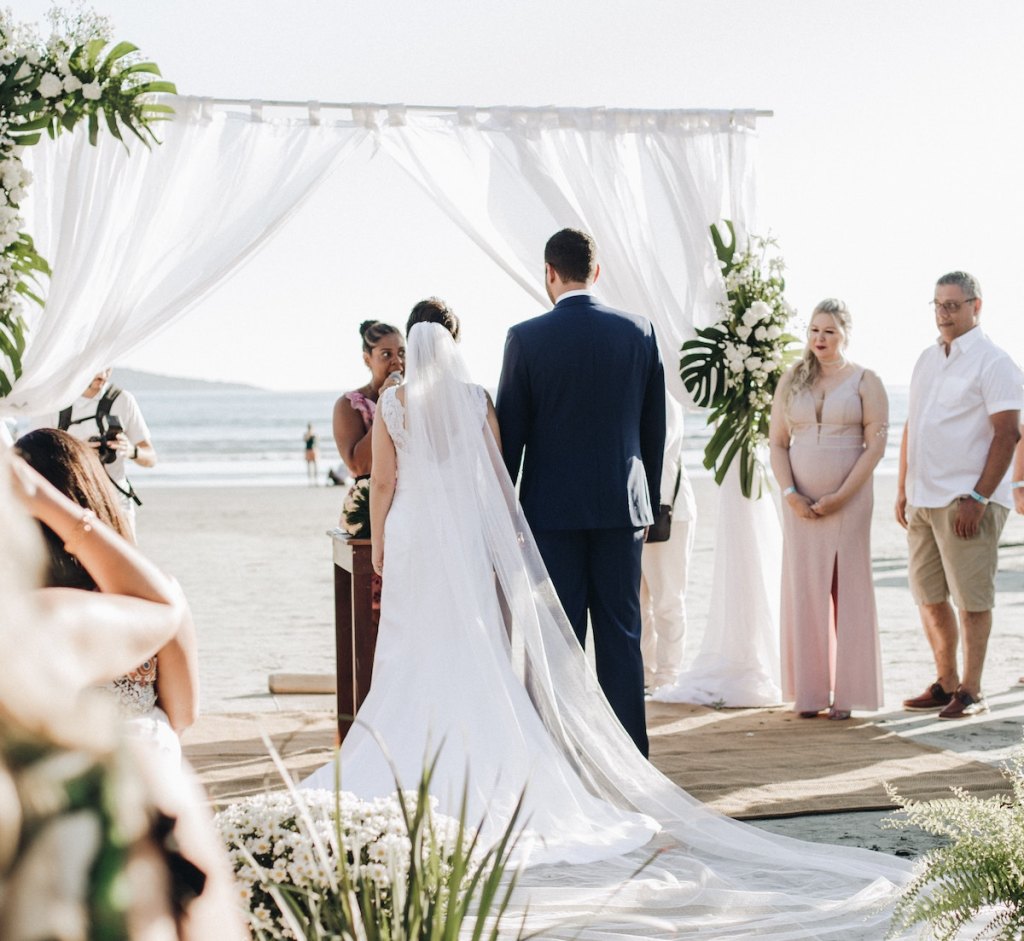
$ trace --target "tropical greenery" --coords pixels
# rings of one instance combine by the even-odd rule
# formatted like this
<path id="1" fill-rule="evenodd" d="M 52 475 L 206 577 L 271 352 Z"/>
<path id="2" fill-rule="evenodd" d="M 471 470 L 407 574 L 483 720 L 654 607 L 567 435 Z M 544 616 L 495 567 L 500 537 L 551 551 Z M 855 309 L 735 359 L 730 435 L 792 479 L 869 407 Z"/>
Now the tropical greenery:
<path id="1" fill-rule="evenodd" d="M 452 941 L 458 938 L 497 941 L 503 916 L 517 882 L 517 873 L 506 871 L 516 840 L 518 807 L 497 845 L 481 847 L 477 833 L 467 825 L 465 803 L 458 820 L 438 814 L 429 788 L 437 758 L 425 768 L 416 792 L 397 790 L 391 797 L 367 802 L 339 790 L 274 792 L 249 798 L 218 813 L 217 822 L 231 857 L 253 935 L 259 941 L 283 938 L 317 941 Z"/>
<path id="2" fill-rule="evenodd" d="M 726 299 L 720 303 L 723 316 L 715 324 L 696 331 L 696 338 L 683 344 L 680 372 L 684 385 L 697 405 L 711 410 L 707 423 L 717 426 L 705 448 L 704 467 L 714 471 L 716 483 L 721 484 L 734 459 L 738 459 L 741 491 L 747 497 L 761 497 L 766 474 L 757 449 L 767 441 L 772 397 L 783 372 L 796 355 L 792 348 L 797 339 L 786 330 L 794 312 L 784 300 L 783 259 L 767 255 L 777 244 L 772 239 L 750 236 L 746 247 L 738 248 L 733 222 L 725 220 L 728 243 L 717 226 L 711 226 L 711 236 L 722 272 Z"/>
<path id="3" fill-rule="evenodd" d="M 43 307 L 42 282 L 51 270 L 24 228 L 20 210 L 32 178 L 22 162 L 24 148 L 38 143 L 45 134 L 52 138 L 85 122 L 90 143 L 95 145 L 102 130 L 123 141 L 127 132 L 148 145 L 156 141 L 152 125 L 172 113 L 170 106 L 153 99 L 157 93 L 175 93 L 175 85 L 161 79 L 156 63 L 143 61 L 134 45 L 126 42 L 111 43 L 112 31 L 108 20 L 79 8 L 71 13 L 55 8 L 50 12 L 51 36 L 44 42 L 32 26 L 15 23 L 10 12 L 0 10 L 0 397 L 8 394 L 21 372 L 27 332 L 23 303 Z"/>
<path id="4" fill-rule="evenodd" d="M 912 880 L 905 886 L 895 909 L 889 937 L 897 935 L 917 925 L 926 925 L 934 939 L 945 941 L 967 936 L 960 933 L 970 924 L 972 938 L 1010 941 L 1024 937 L 1024 748 L 1019 748 L 1004 770 L 1013 787 L 1010 795 L 985 798 L 974 797 L 957 787 L 950 798 L 921 803 L 899 796 L 894 787 L 888 786 L 889 795 L 902 811 L 886 820 L 885 827 L 902 829 L 916 827 L 949 841 L 918 858 Z"/>

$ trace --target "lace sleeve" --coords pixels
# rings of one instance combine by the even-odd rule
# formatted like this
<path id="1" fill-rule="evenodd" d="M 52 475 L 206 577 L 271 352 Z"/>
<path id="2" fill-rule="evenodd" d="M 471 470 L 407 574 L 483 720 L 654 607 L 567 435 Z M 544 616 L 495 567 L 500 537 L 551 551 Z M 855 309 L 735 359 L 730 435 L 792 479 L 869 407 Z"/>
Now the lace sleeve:
<path id="1" fill-rule="evenodd" d="M 405 450 L 407 443 L 407 432 L 405 425 L 404 409 L 401 402 L 397 396 L 395 386 L 385 390 L 379 399 L 377 404 L 378 410 L 385 423 L 397 450 Z"/>
<path id="2" fill-rule="evenodd" d="M 488 396 L 484 387 L 479 385 L 473 385 L 475 399 L 475 403 L 479 411 L 481 419 L 481 424 L 486 423 L 488 411 Z"/>

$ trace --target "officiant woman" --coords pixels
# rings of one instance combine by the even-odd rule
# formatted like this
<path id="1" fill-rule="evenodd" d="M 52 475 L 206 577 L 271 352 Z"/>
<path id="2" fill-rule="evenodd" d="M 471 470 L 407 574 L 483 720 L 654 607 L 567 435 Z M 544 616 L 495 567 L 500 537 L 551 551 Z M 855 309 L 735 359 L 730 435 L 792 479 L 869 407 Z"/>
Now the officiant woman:
<path id="1" fill-rule="evenodd" d="M 345 393 L 335 403 L 333 414 L 333 432 L 338 452 L 351 474 L 357 479 L 369 476 L 371 469 L 371 429 L 377 401 L 381 392 L 389 386 L 399 384 L 404 373 L 405 353 L 404 337 L 398 327 L 376 320 L 366 320 L 359 326 L 364 362 L 371 374 L 367 383 L 357 389 Z"/>
<path id="2" fill-rule="evenodd" d="M 847 720 L 853 709 L 876 710 L 883 700 L 877 617 L 870 558 L 870 530 L 873 502 L 873 471 L 884 453 L 888 424 L 888 400 L 878 376 L 845 357 L 852 322 L 844 302 L 833 298 L 821 301 L 813 311 L 803 357 L 781 378 L 773 401 L 770 436 L 772 469 L 783 495 L 783 548 L 781 616 L 783 694 L 802 718 L 815 718 L 827 710 L 828 719 Z"/>

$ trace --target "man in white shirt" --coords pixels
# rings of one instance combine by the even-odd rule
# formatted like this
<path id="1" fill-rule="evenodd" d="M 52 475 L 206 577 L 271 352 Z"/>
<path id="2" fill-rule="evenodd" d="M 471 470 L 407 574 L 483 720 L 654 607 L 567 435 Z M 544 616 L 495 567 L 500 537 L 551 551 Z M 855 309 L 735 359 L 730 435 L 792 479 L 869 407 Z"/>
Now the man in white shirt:
<path id="1" fill-rule="evenodd" d="M 123 390 L 119 391 L 109 383 L 111 369 L 107 368 L 96 375 L 82 394 L 69 407 L 56 416 L 50 415 L 33 423 L 33 427 L 62 428 L 75 437 L 85 441 L 98 450 L 106 472 L 118 494 L 121 505 L 134 534 L 135 526 L 135 507 L 139 501 L 128 478 L 126 469 L 129 461 L 144 467 L 154 467 L 157 459 L 156 451 L 150 440 L 150 432 L 134 396 Z M 119 420 L 122 430 L 110 436 L 107 444 L 99 440 L 104 431 L 117 431 L 109 426 L 112 418 Z M 109 409 L 103 402 L 107 392 L 118 392 L 109 403 Z M 97 419 L 100 412 L 106 413 L 103 418 Z"/>
<path id="2" fill-rule="evenodd" d="M 911 381 L 908 417 L 901 447 L 896 519 L 908 532 L 910 586 L 936 663 L 937 679 L 924 693 L 902 703 L 907 710 L 940 710 L 939 719 L 957 719 L 988 710 L 981 693 L 981 679 L 992 623 L 999 538 L 1012 504 L 1009 468 L 1018 441 L 1024 376 L 1009 355 L 990 342 L 978 325 L 982 303 L 980 283 L 967 272 L 953 272 L 938 279 L 933 304 L 940 338 L 918 359 Z M 959 642 L 963 647 L 963 673 L 958 672 L 957 653 Z M 949 598 L 959 611 L 959 624 Z"/>

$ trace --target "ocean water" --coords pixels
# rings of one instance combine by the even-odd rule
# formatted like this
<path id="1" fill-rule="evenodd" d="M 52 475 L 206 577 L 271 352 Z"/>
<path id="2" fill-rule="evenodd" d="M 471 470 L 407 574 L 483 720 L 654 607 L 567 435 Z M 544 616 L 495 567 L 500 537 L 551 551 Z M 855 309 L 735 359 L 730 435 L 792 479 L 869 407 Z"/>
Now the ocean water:
<path id="1" fill-rule="evenodd" d="M 328 468 L 340 464 L 331 433 L 331 415 L 338 392 L 283 392 L 213 389 L 178 391 L 142 391 L 135 393 L 148 423 L 159 458 L 156 468 L 137 470 L 132 478 L 141 491 L 150 486 L 301 486 L 307 483 L 304 455 L 304 437 L 307 421 L 312 423 L 319 440 L 319 481 L 325 484 Z M 703 412 L 691 412 L 686 416 L 685 461 L 691 475 L 708 476 L 702 464 L 704 446 L 710 435 Z M 887 452 L 879 469 L 881 473 L 895 473 L 907 401 L 906 388 L 890 389 L 891 427 Z"/>

